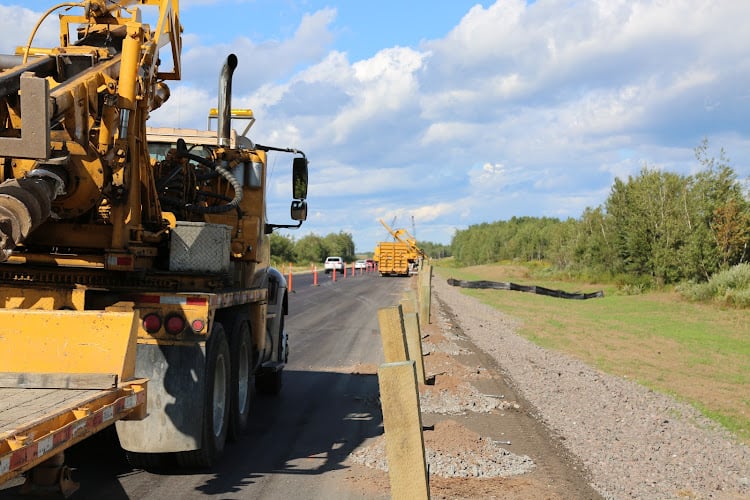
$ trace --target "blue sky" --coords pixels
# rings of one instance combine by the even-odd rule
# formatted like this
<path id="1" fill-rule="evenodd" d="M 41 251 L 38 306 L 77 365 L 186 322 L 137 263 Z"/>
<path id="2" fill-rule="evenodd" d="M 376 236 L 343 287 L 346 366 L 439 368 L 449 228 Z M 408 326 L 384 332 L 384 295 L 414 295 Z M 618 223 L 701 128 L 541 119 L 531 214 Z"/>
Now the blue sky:
<path id="1" fill-rule="evenodd" d="M 240 58 L 233 85 L 234 107 L 252 107 L 258 120 L 250 134 L 257 143 L 302 148 L 310 159 L 309 219 L 293 237 L 342 231 L 352 233 L 358 251 L 369 251 L 388 235 L 377 219 L 411 230 L 414 219 L 417 239 L 448 244 L 455 231 L 470 225 L 522 216 L 576 217 L 605 201 L 615 178 L 636 175 L 644 165 L 689 175 L 699 169 L 693 150 L 707 137 L 714 157 L 722 147 L 741 180 L 750 176 L 750 32 L 742 23 L 750 17 L 750 3 L 745 0 L 560 0 L 467 2 L 459 0 L 357 2 L 305 0 L 181 1 L 181 16 L 184 26 L 183 81 L 171 83 L 172 98 L 152 115 L 152 125 L 205 128 L 207 109 L 216 105 L 217 74 L 229 52 Z M 0 0 L 0 54 L 24 43 L 35 21 L 53 2 Z M 288 161 L 271 159 L 270 219 L 286 221 L 289 199 Z M 52 18 L 37 36 L 37 47 L 55 44 L 57 22 Z"/>

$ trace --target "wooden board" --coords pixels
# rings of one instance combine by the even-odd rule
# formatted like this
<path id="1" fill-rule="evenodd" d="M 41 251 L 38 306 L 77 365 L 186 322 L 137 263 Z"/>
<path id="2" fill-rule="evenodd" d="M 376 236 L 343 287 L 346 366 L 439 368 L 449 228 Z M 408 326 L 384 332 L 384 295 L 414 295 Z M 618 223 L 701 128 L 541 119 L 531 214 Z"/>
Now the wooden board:
<path id="1" fill-rule="evenodd" d="M 117 374 L 104 374 L 94 373 L 90 374 L 82 373 L 32 373 L 0 372 L 0 388 L 57 389 L 100 389 L 100 390 L 117 388 Z"/>
<path id="2" fill-rule="evenodd" d="M 57 389 L 0 388 L 0 437 L 12 431 L 20 424 L 26 424 L 47 417 L 52 413 L 78 408 L 95 398 L 111 391 L 91 390 Z"/>

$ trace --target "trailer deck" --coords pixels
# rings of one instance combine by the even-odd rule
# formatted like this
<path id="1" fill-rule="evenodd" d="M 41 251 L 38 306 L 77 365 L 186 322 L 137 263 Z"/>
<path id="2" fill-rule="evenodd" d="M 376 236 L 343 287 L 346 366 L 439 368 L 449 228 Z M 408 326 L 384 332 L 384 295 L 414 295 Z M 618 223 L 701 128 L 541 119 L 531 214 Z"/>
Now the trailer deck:
<path id="1" fill-rule="evenodd" d="M 57 389 L 13 387 L 0 388 L 0 484 L 15 477 L 63 451 L 73 445 L 121 419 L 130 418 L 141 418 L 145 417 L 146 380 L 138 379 L 107 389 Z"/>

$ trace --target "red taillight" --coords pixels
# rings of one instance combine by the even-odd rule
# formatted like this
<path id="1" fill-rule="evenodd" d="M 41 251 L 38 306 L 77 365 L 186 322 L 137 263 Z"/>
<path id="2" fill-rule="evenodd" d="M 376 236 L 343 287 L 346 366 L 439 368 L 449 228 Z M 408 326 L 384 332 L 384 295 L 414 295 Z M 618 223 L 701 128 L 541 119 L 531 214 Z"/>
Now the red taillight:
<path id="1" fill-rule="evenodd" d="M 147 332 L 152 334 L 158 332 L 162 326 L 162 322 L 160 317 L 156 313 L 152 313 L 147 315 L 143 318 L 143 327 Z"/>
<path id="2" fill-rule="evenodd" d="M 198 333 L 202 332 L 205 327 L 205 321 L 201 319 L 196 319 L 191 322 L 191 327 L 194 333 Z"/>
<path id="3" fill-rule="evenodd" d="M 186 323 L 185 319 L 181 316 L 177 315 L 172 315 L 166 318 L 165 325 L 165 329 L 169 334 L 176 335 L 180 333 L 185 329 Z"/>

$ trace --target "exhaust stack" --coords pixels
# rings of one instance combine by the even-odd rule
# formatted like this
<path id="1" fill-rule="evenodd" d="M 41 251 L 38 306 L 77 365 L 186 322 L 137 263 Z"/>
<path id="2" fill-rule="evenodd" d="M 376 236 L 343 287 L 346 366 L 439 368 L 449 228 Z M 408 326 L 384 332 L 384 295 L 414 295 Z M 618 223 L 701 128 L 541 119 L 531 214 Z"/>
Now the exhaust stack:
<path id="1" fill-rule="evenodd" d="M 228 147 L 230 143 L 231 117 L 231 103 L 232 75 L 237 65 L 238 61 L 236 55 L 230 54 L 227 58 L 220 74 L 218 101 L 217 131 L 218 135 L 218 145 L 221 147 Z"/>

